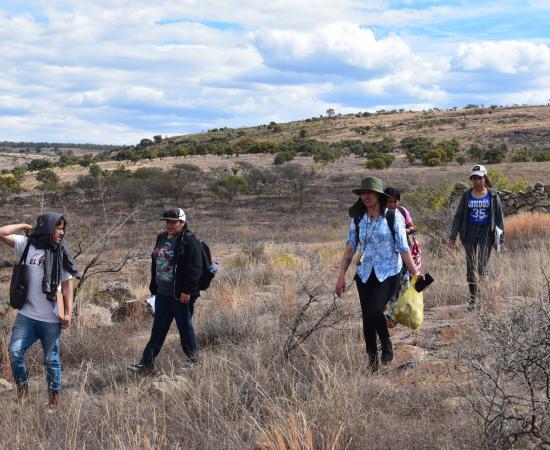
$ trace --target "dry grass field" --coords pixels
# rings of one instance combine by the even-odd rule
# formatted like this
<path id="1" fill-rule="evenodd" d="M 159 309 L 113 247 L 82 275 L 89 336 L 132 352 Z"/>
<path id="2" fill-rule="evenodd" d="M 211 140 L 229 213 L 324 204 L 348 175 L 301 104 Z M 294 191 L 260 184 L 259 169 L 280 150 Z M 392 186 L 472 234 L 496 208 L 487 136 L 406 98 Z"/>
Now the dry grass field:
<path id="1" fill-rule="evenodd" d="M 147 297 L 150 249 L 160 228 L 158 217 L 167 204 L 161 201 L 150 202 L 114 234 L 102 258 L 107 262 L 116 260 L 133 246 L 139 255 L 120 272 L 91 278 L 78 299 L 82 314 L 62 337 L 63 390 L 61 410 L 49 415 L 43 407 L 46 397 L 41 351 L 37 347 L 28 352 L 27 361 L 31 371 L 30 400 L 23 408 L 15 402 L 15 391 L 0 387 L 0 440 L 2 448 L 95 449 L 395 449 L 546 448 L 550 445 L 548 395 L 549 354 L 540 352 L 549 341 L 549 289 L 543 271 L 550 277 L 550 228 L 547 216 L 506 218 L 510 231 L 505 250 L 491 259 L 490 274 L 482 288 L 482 308 L 468 313 L 465 259 L 461 249 L 450 251 L 442 240 L 425 229 L 418 237 L 424 245 L 423 269 L 437 280 L 425 293 L 425 323 L 417 333 L 399 325 L 391 331 L 397 355 L 392 365 L 374 374 L 367 373 L 357 294 L 351 282 L 353 268 L 348 271 L 350 286 L 339 300 L 332 293 L 349 223 L 347 209 L 355 199 L 349 191 L 367 174 L 360 159 L 351 157 L 332 164 L 316 167 L 299 206 L 294 198 L 241 196 L 228 203 L 212 197 L 204 185 L 192 204 L 184 200 L 191 228 L 206 240 L 223 265 L 211 288 L 198 300 L 194 324 L 202 350 L 200 362 L 189 372 L 182 369 L 182 356 L 175 324 L 157 361 L 158 373 L 144 378 L 127 373 L 125 365 L 137 361 L 150 333 L 151 318 L 138 314 L 122 323 L 100 324 L 85 312 L 98 304 L 94 291 L 110 279 L 128 282 L 141 301 Z M 412 195 L 419 188 L 436 189 L 466 179 L 466 167 L 451 166 L 444 168 L 394 168 L 375 174 Z M 64 205 L 71 224 L 68 236 L 74 249 L 88 228 L 100 230 L 125 218 L 129 208 L 121 203 L 79 205 Z M 509 177 L 550 183 L 550 163 L 500 164 L 498 168 Z M 5 204 L 0 211 L 1 223 L 32 221 L 40 206 L 39 200 L 26 204 Z M 11 380 L 5 354 L 13 311 L 3 317 L 0 329 L 0 378 Z M 236 158 L 195 158 L 188 160 L 204 169 L 235 164 Z M 323 327 L 301 340 L 318 321 L 330 307 L 334 325 Z M 253 165 L 268 167 L 273 157 L 244 156 Z M 10 269 L 1 269 L 2 297 L 6 301 Z M 504 364 L 518 361 L 518 367 L 529 367 L 523 379 Z M 434 213 L 444 234 L 449 212 Z M 414 221 L 421 225 L 424 219 L 409 198 Z M 78 259 L 84 265 L 95 252 L 92 246 Z M 299 312 L 310 298 L 315 300 L 298 323 Z M 284 346 L 297 341 L 288 358 L 284 358 Z M 513 338 L 503 347 L 498 344 L 507 331 Z M 312 167 L 312 159 L 298 158 L 298 165 Z M 157 162 L 168 168 L 170 160 Z"/>

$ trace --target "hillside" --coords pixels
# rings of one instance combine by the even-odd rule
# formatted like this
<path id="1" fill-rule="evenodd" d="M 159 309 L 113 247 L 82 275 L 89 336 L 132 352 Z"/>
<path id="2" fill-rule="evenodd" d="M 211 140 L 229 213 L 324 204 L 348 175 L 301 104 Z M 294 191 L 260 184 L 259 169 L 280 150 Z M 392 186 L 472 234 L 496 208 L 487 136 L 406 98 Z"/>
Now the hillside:
<path id="1" fill-rule="evenodd" d="M 535 106 L 533 107 L 515 107 L 475 108 L 455 110 L 434 110 L 427 112 L 394 112 L 362 113 L 313 118 L 298 121 L 232 129 L 211 130 L 204 133 L 169 137 L 166 143 L 177 143 L 218 139 L 238 140 L 244 137 L 277 142 L 302 137 L 331 142 L 354 139 L 365 141 L 385 135 L 390 135 L 398 141 L 407 136 L 420 135 L 437 140 L 457 138 L 464 147 L 476 142 L 504 142 L 512 149 L 518 149 L 525 146 L 541 149 L 547 149 L 550 136 L 550 106 Z"/>

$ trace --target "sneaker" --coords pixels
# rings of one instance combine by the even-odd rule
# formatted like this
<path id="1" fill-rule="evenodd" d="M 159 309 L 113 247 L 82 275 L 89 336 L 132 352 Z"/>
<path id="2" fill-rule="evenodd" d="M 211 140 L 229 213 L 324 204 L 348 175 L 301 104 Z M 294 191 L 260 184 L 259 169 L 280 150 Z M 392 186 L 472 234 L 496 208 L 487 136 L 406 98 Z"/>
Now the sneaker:
<path id="1" fill-rule="evenodd" d="M 376 353 L 368 353 L 368 358 L 367 371 L 369 374 L 373 374 L 377 372 L 378 368 L 378 357 Z"/>
<path id="2" fill-rule="evenodd" d="M 59 396 L 60 396 L 59 392 L 49 392 L 49 400 L 47 404 L 48 412 L 52 412 L 56 411 L 59 407 Z"/>
<path id="3" fill-rule="evenodd" d="M 141 362 L 140 362 L 136 364 L 132 364 L 127 366 L 127 370 L 133 373 L 142 374 L 147 375 L 145 374 L 150 374 L 154 372 L 154 366 L 150 365 L 147 365 Z"/>
<path id="4" fill-rule="evenodd" d="M 184 372 L 188 372 L 193 370 L 194 364 L 192 361 L 186 361 L 182 364 L 181 369 Z"/>
<path id="5" fill-rule="evenodd" d="M 381 340 L 381 349 L 382 353 L 381 360 L 383 364 L 389 364 L 394 358 L 393 347 L 390 339 L 386 337 L 386 339 Z"/>

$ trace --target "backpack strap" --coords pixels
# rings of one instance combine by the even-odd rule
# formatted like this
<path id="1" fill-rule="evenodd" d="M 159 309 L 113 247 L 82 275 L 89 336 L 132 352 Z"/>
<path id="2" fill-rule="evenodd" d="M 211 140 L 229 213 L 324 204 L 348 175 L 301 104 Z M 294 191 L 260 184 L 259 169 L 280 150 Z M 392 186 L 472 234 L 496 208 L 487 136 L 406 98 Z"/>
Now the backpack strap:
<path id="1" fill-rule="evenodd" d="M 404 207 L 400 206 L 399 205 L 398 209 L 401 214 L 405 220 L 406 217 L 406 211 Z"/>
<path id="2" fill-rule="evenodd" d="M 361 216 L 357 216 L 353 218 L 355 226 L 355 233 L 357 248 L 358 246 L 360 250 L 359 230 L 359 224 L 362 218 Z"/>
<path id="3" fill-rule="evenodd" d="M 393 239 L 393 240 L 395 244 L 395 231 L 394 227 L 395 223 L 395 210 L 391 209 L 392 208 L 387 208 L 385 213 L 385 217 Z"/>
<path id="4" fill-rule="evenodd" d="M 31 240 L 28 238 L 25 248 L 21 256 L 20 260 L 19 265 L 25 264 L 29 249 L 31 244 Z"/>

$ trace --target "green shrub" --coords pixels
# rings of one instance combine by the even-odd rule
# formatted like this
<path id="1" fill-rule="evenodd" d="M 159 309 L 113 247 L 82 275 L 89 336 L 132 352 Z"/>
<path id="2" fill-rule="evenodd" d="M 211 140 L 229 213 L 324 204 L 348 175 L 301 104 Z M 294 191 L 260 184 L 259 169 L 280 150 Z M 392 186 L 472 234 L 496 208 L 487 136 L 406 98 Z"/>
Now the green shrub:
<path id="1" fill-rule="evenodd" d="M 512 157 L 512 162 L 527 162 L 529 161 L 529 157 L 528 152 L 526 149 L 522 149 L 514 154 Z"/>
<path id="2" fill-rule="evenodd" d="M 546 150 L 538 153 L 534 156 L 533 160 L 537 162 L 541 162 L 550 161 L 550 151 Z"/>
<path id="3" fill-rule="evenodd" d="M 506 190 L 514 192 L 522 192 L 526 190 L 529 185 L 529 182 L 523 178 L 519 178 L 517 181 L 513 182 L 506 176 L 503 173 L 496 169 L 488 169 L 488 176 L 491 182 L 493 188 L 497 190 Z"/>
<path id="4" fill-rule="evenodd" d="M 366 167 L 369 169 L 374 169 L 381 170 L 390 167 L 394 159 L 394 156 L 389 154 L 373 154 L 366 162 Z"/>
<path id="5" fill-rule="evenodd" d="M 273 164 L 276 165 L 280 165 L 293 160 L 295 158 L 296 154 L 295 152 L 291 151 L 283 151 L 278 153 L 277 153 L 274 158 Z"/>
<path id="6" fill-rule="evenodd" d="M 36 180 L 42 184 L 41 188 L 46 188 L 55 186 L 60 180 L 59 176 L 51 169 L 41 169 L 36 176 Z"/>
<path id="7" fill-rule="evenodd" d="M 10 174 L 0 176 L 0 200 L 5 201 L 8 196 L 21 190 L 21 184 L 19 180 L 15 176 Z"/>
<path id="8" fill-rule="evenodd" d="M 233 201 L 234 197 L 243 191 L 248 187 L 248 181 L 244 177 L 236 175 L 226 175 L 221 178 L 213 185 L 212 190 L 216 193 L 221 197 L 229 201 Z"/>

